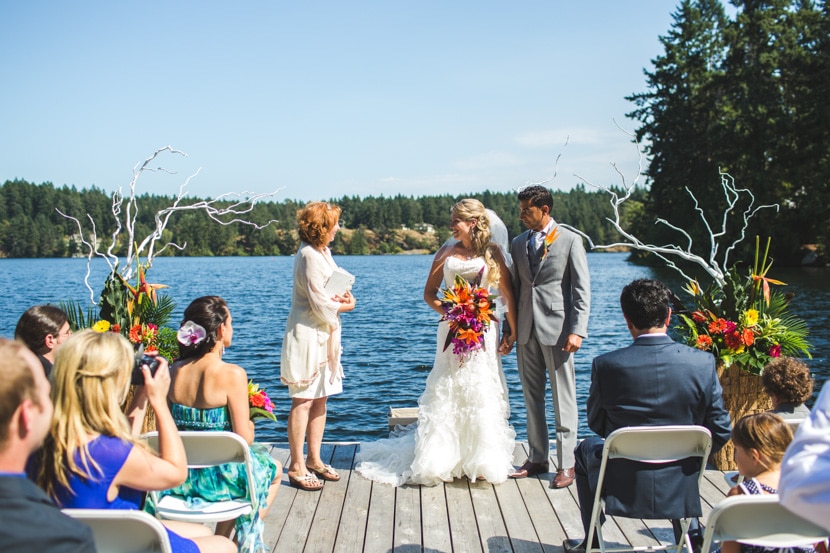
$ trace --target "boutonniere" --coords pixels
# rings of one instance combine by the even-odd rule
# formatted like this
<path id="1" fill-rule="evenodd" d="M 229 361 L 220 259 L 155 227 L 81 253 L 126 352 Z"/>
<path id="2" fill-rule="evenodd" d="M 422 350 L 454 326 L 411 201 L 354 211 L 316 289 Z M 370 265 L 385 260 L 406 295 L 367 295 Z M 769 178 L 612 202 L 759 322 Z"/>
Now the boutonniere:
<path id="1" fill-rule="evenodd" d="M 543 249 L 542 260 L 544 260 L 548 253 L 549 248 L 555 241 L 558 238 L 559 234 L 558 226 L 554 226 L 552 230 L 545 236 L 543 243 Z"/>

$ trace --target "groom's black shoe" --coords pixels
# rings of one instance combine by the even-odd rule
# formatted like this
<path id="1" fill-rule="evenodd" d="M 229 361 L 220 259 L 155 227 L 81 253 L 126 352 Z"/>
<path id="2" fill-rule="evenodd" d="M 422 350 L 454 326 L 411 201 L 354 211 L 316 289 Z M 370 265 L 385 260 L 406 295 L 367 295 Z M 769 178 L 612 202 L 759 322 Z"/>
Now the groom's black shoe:
<path id="1" fill-rule="evenodd" d="M 512 478 L 518 479 L 545 473 L 549 471 L 549 462 L 541 462 L 537 463 L 527 460 L 524 464 L 509 475 Z"/>

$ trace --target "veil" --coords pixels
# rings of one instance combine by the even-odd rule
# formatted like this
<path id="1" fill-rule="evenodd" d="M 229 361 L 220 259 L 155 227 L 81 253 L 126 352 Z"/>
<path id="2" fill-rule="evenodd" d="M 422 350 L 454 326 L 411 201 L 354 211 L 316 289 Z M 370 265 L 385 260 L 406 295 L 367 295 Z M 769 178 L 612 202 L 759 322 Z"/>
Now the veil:
<path id="1" fill-rule="evenodd" d="M 491 234 L 491 244 L 497 246 L 500 250 L 505 262 L 512 271 L 512 259 L 509 253 L 509 235 L 505 224 L 493 210 L 486 208 L 485 211 L 488 218 Z M 458 241 L 451 236 L 442 244 L 440 249 L 453 244 Z"/>

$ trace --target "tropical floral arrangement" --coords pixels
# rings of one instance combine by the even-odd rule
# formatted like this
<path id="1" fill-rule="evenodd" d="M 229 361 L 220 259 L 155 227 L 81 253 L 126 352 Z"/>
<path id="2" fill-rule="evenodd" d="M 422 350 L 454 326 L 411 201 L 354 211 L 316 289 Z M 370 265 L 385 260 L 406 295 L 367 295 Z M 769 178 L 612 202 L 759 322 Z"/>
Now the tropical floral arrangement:
<path id="1" fill-rule="evenodd" d="M 452 344 L 454 354 L 464 361 L 474 352 L 484 348 L 484 332 L 489 328 L 491 321 L 497 320 L 494 311 L 494 302 L 495 296 L 490 294 L 488 290 L 480 286 L 483 268 L 472 283 L 461 276 L 456 274 L 453 286 L 441 290 L 441 303 L 444 314 L 441 320 L 449 322 L 449 330 L 444 347 L 444 351 Z"/>
<path id="2" fill-rule="evenodd" d="M 274 406 L 264 389 L 260 388 L 258 384 L 253 383 L 253 381 L 248 381 L 248 390 L 249 416 L 250 420 L 266 419 L 274 421 L 278 420 L 273 412 Z"/>
<path id="3" fill-rule="evenodd" d="M 146 267 L 138 262 L 135 285 L 130 284 L 118 271 L 111 272 L 106 279 L 99 303 L 99 313 L 89 312 L 85 315 L 77 304 L 62 305 L 75 329 L 89 326 L 99 332 L 114 332 L 122 334 L 136 347 L 143 344 L 145 351 L 151 352 L 156 351 L 162 356 L 171 361 L 178 356 L 178 345 L 176 331 L 166 326 L 175 307 L 171 297 L 156 292 L 168 286 L 161 284 L 149 284 L 146 279 Z"/>
<path id="4" fill-rule="evenodd" d="M 677 329 L 689 345 L 712 353 L 726 368 L 736 363 L 749 373 L 760 375 L 770 359 L 781 356 L 810 356 L 811 344 L 807 341 L 808 327 L 804 321 L 789 311 L 791 296 L 772 289 L 770 285 L 783 286 L 783 282 L 766 277 L 772 263 L 768 258 L 770 240 L 759 262 L 759 240 L 756 236 L 756 250 L 753 269 L 744 277 L 735 266 L 727 272 L 724 285 L 713 284 L 704 291 L 696 280 L 690 282 L 685 290 L 693 296 L 694 310 L 678 313 L 681 323 Z"/>

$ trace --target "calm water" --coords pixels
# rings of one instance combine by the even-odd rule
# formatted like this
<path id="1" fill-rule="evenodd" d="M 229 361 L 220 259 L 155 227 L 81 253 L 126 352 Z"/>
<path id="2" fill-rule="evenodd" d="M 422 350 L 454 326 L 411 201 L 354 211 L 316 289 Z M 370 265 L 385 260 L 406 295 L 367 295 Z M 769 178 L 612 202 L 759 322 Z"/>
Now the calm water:
<path id="1" fill-rule="evenodd" d="M 437 315 L 422 302 L 423 283 L 431 262 L 431 256 L 337 256 L 337 263 L 358 277 L 353 290 L 359 302 L 355 311 L 343 315 L 344 366 L 347 378 L 343 395 L 330 398 L 326 441 L 366 440 L 386 435 L 386 413 L 389 406 L 416 406 L 435 353 Z M 200 295 L 217 294 L 227 299 L 234 317 L 234 345 L 226 351 L 226 360 L 245 367 L 250 377 L 265 387 L 277 406 L 278 423 L 260 422 L 256 433 L 261 441 L 287 441 L 284 424 L 290 403 L 284 386 L 279 383 L 279 353 L 291 296 L 292 257 L 256 257 L 252 258 L 158 258 L 149 274 L 149 282 L 167 284 L 177 307 L 172 320 L 178 322 L 187 303 Z M 621 287 L 637 277 L 665 279 L 680 296 L 680 279 L 672 272 L 627 264 L 625 254 L 588 254 L 592 280 L 592 312 L 589 325 L 589 337 L 576 357 L 579 404 L 584 405 L 589 386 L 591 359 L 597 355 L 631 342 L 617 303 Z M 0 289 L 7 291 L 0 298 L 0 336 L 12 337 L 18 316 L 31 305 L 64 300 L 89 301 L 89 293 L 83 283 L 87 270 L 86 259 L 0 260 Z M 819 384 L 830 378 L 830 343 L 827 330 L 830 326 L 830 270 L 777 270 L 773 276 L 788 283 L 787 290 L 797 293 L 793 309 L 810 324 L 815 357 L 808 362 Z M 525 413 L 514 353 L 503 359 L 512 410 L 511 420 L 521 440 L 525 438 Z M 90 278 L 96 299 L 108 270 L 106 264 L 95 260 Z M 583 411 L 580 421 L 580 434 L 588 433 Z"/>

